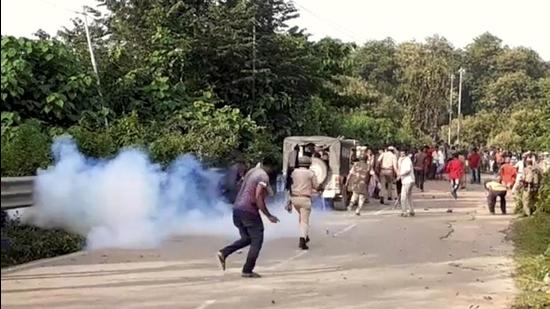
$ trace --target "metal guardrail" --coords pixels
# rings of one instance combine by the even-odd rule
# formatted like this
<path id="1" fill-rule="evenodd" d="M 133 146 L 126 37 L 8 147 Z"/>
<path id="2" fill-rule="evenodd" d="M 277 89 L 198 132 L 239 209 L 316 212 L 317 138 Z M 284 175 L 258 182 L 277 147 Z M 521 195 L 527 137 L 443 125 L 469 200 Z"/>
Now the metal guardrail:
<path id="1" fill-rule="evenodd" d="M 29 207 L 33 205 L 33 191 L 35 176 L 26 176 L 24 177 L 1 177 L 1 209 L 3 210 L 26 207 Z"/>

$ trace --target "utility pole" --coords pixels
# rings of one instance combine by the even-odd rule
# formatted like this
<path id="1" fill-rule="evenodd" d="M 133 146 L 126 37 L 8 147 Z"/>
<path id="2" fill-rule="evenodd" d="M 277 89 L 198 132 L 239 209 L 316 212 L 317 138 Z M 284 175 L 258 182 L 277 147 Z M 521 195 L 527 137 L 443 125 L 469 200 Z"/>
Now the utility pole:
<path id="1" fill-rule="evenodd" d="M 91 37 L 89 31 L 87 17 L 86 8 L 84 5 L 82 14 L 84 17 L 84 25 L 86 37 L 87 39 L 87 43 L 90 55 L 90 58 L 92 65 L 93 70 L 96 76 L 98 87 L 100 86 L 100 83 L 98 71 L 96 62 L 92 45 Z"/>
<path id="2" fill-rule="evenodd" d="M 449 111 L 448 109 L 449 116 L 448 135 L 448 145 L 452 144 L 451 143 L 451 135 L 452 119 L 452 115 L 453 109 L 452 111 L 453 93 L 454 75 L 455 74 L 451 73 L 450 78 L 450 88 L 449 107 Z"/>
<path id="3" fill-rule="evenodd" d="M 458 119 L 457 138 L 457 144 L 460 144 L 460 139 L 461 121 L 462 116 L 461 109 L 462 91 L 462 87 L 463 75 L 465 71 L 462 67 L 459 70 L 459 84 L 458 103 Z"/>
<path id="4" fill-rule="evenodd" d="M 84 21 L 84 25 L 87 42 L 88 47 L 93 70 L 95 74 L 96 78 L 97 87 L 103 113 L 104 103 L 101 88 L 100 78 L 95 58 L 90 34 L 89 30 L 87 17 L 86 6 L 83 6 L 83 11 L 82 13 Z M 106 129 L 109 126 L 107 117 L 108 116 L 104 115 L 104 122 Z"/>

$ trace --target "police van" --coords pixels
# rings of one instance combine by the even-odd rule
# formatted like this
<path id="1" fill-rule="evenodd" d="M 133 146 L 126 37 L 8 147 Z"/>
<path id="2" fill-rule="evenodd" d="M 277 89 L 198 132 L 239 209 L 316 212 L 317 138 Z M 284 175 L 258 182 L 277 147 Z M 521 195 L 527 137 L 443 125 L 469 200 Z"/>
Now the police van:
<path id="1" fill-rule="evenodd" d="M 303 155 L 312 156 L 312 163 L 310 168 L 315 174 L 320 185 L 319 191 L 322 198 L 333 208 L 339 210 L 345 210 L 348 199 L 347 191 L 344 187 L 345 181 L 355 159 L 357 147 L 360 147 L 358 140 L 321 136 L 292 136 L 284 139 L 283 146 L 283 179 L 288 180 L 293 169 L 297 167 L 298 158 Z"/>

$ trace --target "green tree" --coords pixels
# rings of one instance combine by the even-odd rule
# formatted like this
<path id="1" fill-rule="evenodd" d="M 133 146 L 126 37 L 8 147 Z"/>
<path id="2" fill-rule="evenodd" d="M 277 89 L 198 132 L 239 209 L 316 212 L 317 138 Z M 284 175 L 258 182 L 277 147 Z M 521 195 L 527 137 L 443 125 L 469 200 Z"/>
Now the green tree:
<path id="1" fill-rule="evenodd" d="M 23 118 L 36 118 L 49 123 L 64 124 L 76 123 L 84 110 L 98 110 L 98 97 L 94 77 L 86 69 L 72 50 L 61 42 L 56 40 L 34 40 L 23 38 L 16 38 L 9 36 L 2 36 L 1 66 L 2 70 L 1 89 L 2 110 L 16 112 Z"/>
<path id="2" fill-rule="evenodd" d="M 466 46 L 465 50 L 462 56 L 466 71 L 464 86 L 466 93 L 468 105 L 473 105 L 473 109 L 478 110 L 481 108 L 479 101 L 483 96 L 486 85 L 491 82 L 497 77 L 498 69 L 498 58 L 503 53 L 502 40 L 487 31 L 474 39 L 472 43 Z"/>
<path id="3" fill-rule="evenodd" d="M 418 135 L 424 132 L 435 138 L 440 125 L 446 122 L 446 116 L 449 86 L 449 73 L 455 69 L 457 57 L 453 48 L 447 40 L 441 37 L 435 36 L 427 39 L 425 44 L 413 42 L 402 43 L 398 48 L 397 58 L 400 64 L 399 87 L 399 99 L 407 105 L 407 111 L 411 117 L 411 127 L 415 128 Z"/>
<path id="4" fill-rule="evenodd" d="M 399 69 L 399 65 L 396 54 L 397 52 L 397 48 L 395 42 L 390 38 L 379 41 L 369 41 L 356 52 L 354 58 L 356 66 L 356 73 L 368 82 L 374 84 L 386 93 L 392 93 L 398 83 L 397 78 L 397 74 Z"/>
<path id="5" fill-rule="evenodd" d="M 528 76 L 534 79 L 543 78 L 547 65 L 534 50 L 523 47 L 518 47 L 516 48 L 508 49 L 508 48 L 498 55 L 496 59 L 496 64 L 499 75 L 500 74 L 523 72 Z"/>
<path id="6" fill-rule="evenodd" d="M 509 108 L 521 102 L 537 98 L 538 94 L 538 90 L 537 83 L 524 72 L 522 71 L 512 73 L 506 73 L 491 83 L 487 85 L 484 91 L 484 95 L 481 101 L 482 106 L 486 108 L 501 110 Z"/>

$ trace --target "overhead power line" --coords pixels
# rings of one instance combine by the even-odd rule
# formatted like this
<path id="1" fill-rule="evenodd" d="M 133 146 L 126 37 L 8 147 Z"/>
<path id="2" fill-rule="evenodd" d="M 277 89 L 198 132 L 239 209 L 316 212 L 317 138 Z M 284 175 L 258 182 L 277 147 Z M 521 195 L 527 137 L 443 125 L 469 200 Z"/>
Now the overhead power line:
<path id="1" fill-rule="evenodd" d="M 41 2 L 49 5 L 49 6 L 57 8 L 57 9 L 73 13 L 78 15 L 85 16 L 91 19 L 97 20 L 101 20 L 100 19 L 87 13 L 86 11 L 76 11 L 76 10 L 61 6 L 53 2 L 51 2 L 47 0 L 40 0 Z"/>
<path id="2" fill-rule="evenodd" d="M 354 41 L 359 42 L 359 39 L 355 36 L 354 32 L 350 30 L 327 18 L 325 18 L 317 14 L 303 5 L 297 2 L 298 1 L 293 1 L 293 3 L 301 9 L 334 29 L 343 34 Z"/>

